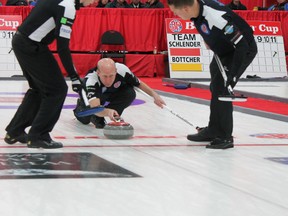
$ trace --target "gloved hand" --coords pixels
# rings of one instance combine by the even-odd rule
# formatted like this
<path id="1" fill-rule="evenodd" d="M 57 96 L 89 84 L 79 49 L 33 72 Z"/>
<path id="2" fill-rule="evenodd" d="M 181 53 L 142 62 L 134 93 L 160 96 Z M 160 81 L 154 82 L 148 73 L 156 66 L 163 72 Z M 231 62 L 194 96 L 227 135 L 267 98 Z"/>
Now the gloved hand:
<path id="1" fill-rule="evenodd" d="M 227 76 L 226 87 L 228 87 L 230 85 L 232 88 L 236 85 L 237 81 L 238 81 L 236 76 L 227 75 L 229 76 Z"/>
<path id="2" fill-rule="evenodd" d="M 72 87 L 73 91 L 79 93 L 82 89 L 83 87 L 82 82 L 79 77 L 80 76 L 75 75 L 77 76 L 70 77 L 72 82 Z"/>

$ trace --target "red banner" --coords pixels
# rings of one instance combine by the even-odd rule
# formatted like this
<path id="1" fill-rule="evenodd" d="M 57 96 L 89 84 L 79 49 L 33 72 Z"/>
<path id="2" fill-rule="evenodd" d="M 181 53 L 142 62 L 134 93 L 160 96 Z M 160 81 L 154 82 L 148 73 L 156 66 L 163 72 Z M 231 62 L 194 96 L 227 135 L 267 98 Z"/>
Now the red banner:
<path id="1" fill-rule="evenodd" d="M 18 26 L 22 23 L 22 16 L 18 15 L 0 15 L 0 30 L 9 31 L 16 31 Z"/>
<path id="2" fill-rule="evenodd" d="M 265 35 L 282 36 L 283 34 L 281 28 L 281 23 L 279 22 L 274 21 L 270 22 L 266 21 L 247 21 L 252 28 L 254 32 L 254 35 Z"/>

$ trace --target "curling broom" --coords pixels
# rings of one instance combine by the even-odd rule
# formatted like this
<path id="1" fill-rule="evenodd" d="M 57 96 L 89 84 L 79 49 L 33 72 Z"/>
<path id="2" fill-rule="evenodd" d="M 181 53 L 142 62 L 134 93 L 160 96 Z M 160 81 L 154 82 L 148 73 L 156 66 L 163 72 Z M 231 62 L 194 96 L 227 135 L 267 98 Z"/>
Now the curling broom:
<path id="1" fill-rule="evenodd" d="M 94 107 L 91 108 L 88 101 L 85 90 L 83 88 L 79 93 L 80 99 L 84 101 L 86 107 L 82 109 L 79 111 L 75 112 L 75 115 L 78 117 L 83 117 L 95 114 L 100 112 L 104 110 L 105 108 L 104 106 L 100 106 Z"/>
<path id="2" fill-rule="evenodd" d="M 232 88 L 230 84 L 229 86 L 228 84 L 227 89 L 229 93 L 228 95 L 221 95 L 217 98 L 221 101 L 232 102 L 246 102 L 248 98 L 246 96 L 242 95 L 238 96 L 234 95 L 233 89 Z M 224 85 L 226 86 L 227 80 L 227 76 L 225 72 L 225 70 L 222 64 L 220 59 L 217 54 L 214 54 L 215 59 L 221 73 L 223 77 L 224 81 Z"/>

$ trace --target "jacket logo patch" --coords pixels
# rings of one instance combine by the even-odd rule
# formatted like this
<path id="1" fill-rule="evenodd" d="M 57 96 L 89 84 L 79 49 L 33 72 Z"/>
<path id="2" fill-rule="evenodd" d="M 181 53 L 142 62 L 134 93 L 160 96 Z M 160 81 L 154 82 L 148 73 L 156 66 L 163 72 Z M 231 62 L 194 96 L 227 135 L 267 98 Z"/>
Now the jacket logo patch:
<path id="1" fill-rule="evenodd" d="M 121 84 L 121 81 L 116 82 L 113 86 L 115 87 L 113 88 L 119 88 Z"/>
<path id="2" fill-rule="evenodd" d="M 72 31 L 71 27 L 64 25 L 62 25 L 60 29 L 60 37 L 61 37 L 65 38 L 70 39 L 70 36 Z"/>
<path id="3" fill-rule="evenodd" d="M 200 27 L 202 32 L 206 34 L 210 34 L 210 33 L 209 29 L 207 25 L 203 23 Z"/>
<path id="4" fill-rule="evenodd" d="M 66 24 L 67 22 L 67 18 L 63 17 L 62 17 L 60 21 L 61 24 Z"/>
<path id="5" fill-rule="evenodd" d="M 225 33 L 223 34 L 232 34 L 234 31 L 234 29 L 232 25 L 227 25 L 225 28 Z"/>

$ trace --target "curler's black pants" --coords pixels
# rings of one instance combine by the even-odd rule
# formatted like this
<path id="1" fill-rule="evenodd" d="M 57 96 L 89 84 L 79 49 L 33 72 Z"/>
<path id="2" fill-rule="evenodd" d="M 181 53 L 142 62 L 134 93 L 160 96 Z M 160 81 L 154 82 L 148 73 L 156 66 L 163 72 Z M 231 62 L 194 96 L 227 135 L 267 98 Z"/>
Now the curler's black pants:
<path id="1" fill-rule="evenodd" d="M 12 40 L 12 46 L 17 59 L 23 72 L 24 77 L 28 80 L 29 88 L 24 97 L 22 102 L 8 126 L 6 128 L 7 133 L 12 136 L 16 136 L 24 132 L 27 127 L 31 126 L 31 127 L 28 133 L 28 140 L 32 141 L 40 139 L 43 140 L 51 140 L 49 133 L 51 132 L 59 118 L 67 92 L 68 88 L 57 62 L 50 51 L 47 46 L 33 41 L 17 32 Z"/>
<path id="2" fill-rule="evenodd" d="M 120 116 L 121 116 L 124 110 L 125 109 L 133 102 L 136 97 L 136 94 L 134 89 L 133 86 L 128 85 L 124 85 L 118 89 L 118 91 L 111 93 L 103 93 L 100 98 L 101 105 L 105 105 L 106 108 L 108 108 L 116 110 Z M 90 123 L 90 120 L 91 116 L 87 116 L 83 117 L 76 117 L 78 120 L 84 124 L 86 124 Z M 81 99 L 78 99 L 77 108 L 76 106 L 75 111 L 80 110 L 81 110 L 81 106 L 85 106 L 84 102 L 78 101 Z"/>
<path id="3" fill-rule="evenodd" d="M 214 137 L 225 138 L 229 138 L 232 136 L 233 128 L 233 106 L 232 102 L 226 102 L 218 100 L 219 95 L 227 94 L 228 93 L 227 89 L 224 85 L 224 80 L 216 61 L 214 57 L 210 65 L 210 70 L 211 78 L 210 89 L 212 96 L 210 103 L 210 114 L 208 128 L 211 133 Z M 238 80 L 243 73 L 253 60 L 257 53 L 257 46 L 255 41 L 252 41 L 249 48 L 246 53 L 244 60 L 241 64 L 239 71 L 237 75 Z M 232 67 L 233 53 L 230 54 L 232 55 L 228 55 L 220 57 L 221 63 L 229 69 Z"/>

